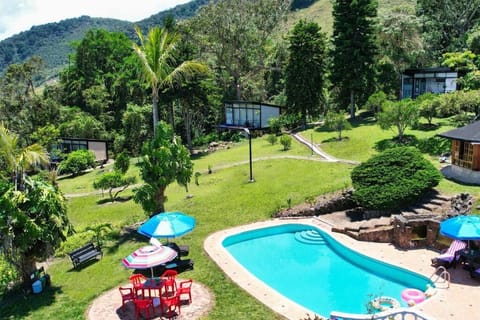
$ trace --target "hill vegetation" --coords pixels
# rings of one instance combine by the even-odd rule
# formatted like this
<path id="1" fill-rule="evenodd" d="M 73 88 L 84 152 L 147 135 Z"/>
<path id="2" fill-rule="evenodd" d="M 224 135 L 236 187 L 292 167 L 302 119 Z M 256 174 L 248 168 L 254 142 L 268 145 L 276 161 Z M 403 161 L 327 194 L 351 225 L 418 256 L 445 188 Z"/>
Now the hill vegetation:
<path id="1" fill-rule="evenodd" d="M 68 64 L 69 55 L 73 53 L 73 46 L 84 37 L 87 31 L 91 29 L 104 29 L 108 31 L 115 31 L 124 33 L 133 40 L 135 37 L 134 25 L 139 25 L 142 29 L 147 30 L 155 25 L 161 25 L 166 17 L 171 16 L 176 20 L 182 20 L 192 17 L 200 6 L 205 5 L 210 0 L 194 0 L 190 2 L 155 14 L 151 16 L 135 23 L 116 19 L 102 18 L 94 18 L 87 16 L 82 16 L 77 18 L 67 19 L 57 22 L 34 26 L 29 30 L 0 41 L 0 74 L 4 74 L 9 65 L 15 63 L 22 63 L 34 56 L 39 56 L 45 61 L 45 68 L 38 77 L 37 81 L 42 81 L 57 77 L 60 71 Z"/>
<path id="2" fill-rule="evenodd" d="M 15 63 L 23 63 L 33 56 L 40 56 L 45 63 L 45 67 L 37 77 L 36 82 L 42 82 L 56 78 L 62 69 L 68 65 L 69 55 L 73 53 L 74 44 L 81 40 L 89 29 L 104 29 L 108 31 L 116 31 L 124 33 L 131 39 L 135 39 L 134 25 L 138 25 L 144 32 L 156 25 L 161 25 L 166 18 L 171 16 L 177 21 L 188 19 L 194 16 L 199 8 L 209 3 L 211 0 L 192 0 L 192 1 L 161 12 L 156 13 L 149 17 L 134 23 L 121 20 L 105 18 L 94 18 L 87 16 L 63 20 L 58 22 L 34 26 L 29 30 L 0 41 L 0 75 L 4 74 L 9 65 Z M 332 16 L 332 5 L 330 0 L 294 0 L 291 5 L 291 12 L 285 25 L 279 25 L 281 32 L 287 32 L 295 22 L 301 19 L 317 22 L 324 32 L 331 34 L 333 21 Z M 379 12 L 388 12 L 399 5 L 414 7 L 414 2 L 410 0 L 380 0 Z"/>

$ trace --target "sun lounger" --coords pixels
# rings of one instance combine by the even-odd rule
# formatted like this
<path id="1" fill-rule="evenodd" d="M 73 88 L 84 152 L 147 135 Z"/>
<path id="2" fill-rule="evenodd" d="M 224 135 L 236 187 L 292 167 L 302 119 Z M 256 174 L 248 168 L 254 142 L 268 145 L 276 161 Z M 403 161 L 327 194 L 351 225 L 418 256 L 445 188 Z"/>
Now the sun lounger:
<path id="1" fill-rule="evenodd" d="M 432 259 L 431 262 L 433 267 L 443 266 L 447 268 L 454 266 L 459 257 L 458 252 L 466 248 L 466 243 L 462 241 L 458 240 L 454 240 L 450 245 L 450 246 L 446 251 L 441 253 L 438 257 Z"/>
<path id="2" fill-rule="evenodd" d="M 165 245 L 173 249 L 177 252 L 179 257 L 181 257 L 189 255 L 189 246 L 187 245 L 178 245 L 174 242 L 169 242 L 165 244 Z"/>

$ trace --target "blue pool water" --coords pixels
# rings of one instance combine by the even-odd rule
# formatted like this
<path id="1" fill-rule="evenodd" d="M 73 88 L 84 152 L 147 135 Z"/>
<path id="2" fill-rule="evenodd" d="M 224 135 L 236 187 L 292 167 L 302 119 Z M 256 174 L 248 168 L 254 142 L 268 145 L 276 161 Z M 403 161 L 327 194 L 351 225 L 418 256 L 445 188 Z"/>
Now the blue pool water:
<path id="1" fill-rule="evenodd" d="M 329 235 L 321 230 L 310 225 L 294 224 L 288 224 L 279 226 L 252 230 L 228 237 L 223 241 L 223 245 L 234 258 L 259 279 L 286 297 L 322 316 L 328 317 L 331 311 L 337 311 L 353 313 L 369 313 L 367 307 L 369 302 L 376 297 L 383 296 L 393 297 L 406 307 L 401 298 L 401 291 L 407 288 L 414 288 L 425 291 L 427 286 L 431 281 L 426 277 L 398 267 L 381 262 L 356 252 L 342 245 Z"/>

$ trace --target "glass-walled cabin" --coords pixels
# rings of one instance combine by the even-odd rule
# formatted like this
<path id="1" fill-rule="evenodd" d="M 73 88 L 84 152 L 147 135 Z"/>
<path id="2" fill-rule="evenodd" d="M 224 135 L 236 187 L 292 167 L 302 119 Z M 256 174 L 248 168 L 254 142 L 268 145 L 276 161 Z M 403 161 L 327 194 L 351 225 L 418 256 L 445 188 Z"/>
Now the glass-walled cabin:
<path id="1" fill-rule="evenodd" d="M 225 125 L 243 127 L 256 129 L 267 128 L 269 119 L 280 115 L 280 106 L 277 106 L 258 102 L 238 101 L 228 101 L 224 103 L 225 111 Z"/>

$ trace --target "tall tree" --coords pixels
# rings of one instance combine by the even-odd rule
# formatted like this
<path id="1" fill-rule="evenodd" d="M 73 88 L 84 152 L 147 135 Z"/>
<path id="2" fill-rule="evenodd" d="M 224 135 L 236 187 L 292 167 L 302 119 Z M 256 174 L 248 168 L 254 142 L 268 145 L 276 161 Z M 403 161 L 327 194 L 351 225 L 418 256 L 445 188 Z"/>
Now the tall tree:
<path id="1" fill-rule="evenodd" d="M 26 142 L 28 139 L 28 134 L 37 129 L 35 118 L 41 116 L 44 103 L 42 97 L 37 95 L 35 89 L 34 80 L 38 75 L 43 66 L 43 59 L 33 56 L 24 63 L 20 64 L 13 64 L 8 67 L 3 78 L 0 78 L 0 120 L 6 126 L 10 128 L 14 128 L 22 140 Z"/>
<path id="2" fill-rule="evenodd" d="M 137 25 L 135 29 L 141 45 L 134 43 L 133 46 L 135 51 L 141 59 L 143 65 L 144 75 L 148 81 L 152 91 L 152 102 L 153 122 L 154 132 L 157 128 L 159 120 L 158 109 L 158 104 L 161 90 L 178 84 L 196 74 L 206 72 L 207 68 L 204 64 L 194 60 L 184 61 L 178 65 L 177 58 L 177 48 L 181 39 L 178 33 L 170 32 L 166 28 L 155 27 L 150 30 L 145 38 L 140 28 Z"/>
<path id="3" fill-rule="evenodd" d="M 13 177 L 14 185 L 16 189 L 23 189 L 25 180 L 26 172 L 30 169 L 43 165 L 47 165 L 49 162 L 49 157 L 45 148 L 37 144 L 30 145 L 25 147 L 19 146 L 17 135 L 11 132 L 0 123 L 0 173 L 7 177 Z"/>
<path id="4" fill-rule="evenodd" d="M 374 89 L 374 64 L 377 51 L 374 34 L 375 34 L 375 24 L 374 19 L 377 13 L 377 2 L 373 0 L 335 0 L 333 3 L 333 49 L 331 52 L 332 66 L 331 75 L 331 81 L 335 95 L 335 99 L 340 107 L 346 109 L 350 104 L 350 117 L 355 119 L 355 106 L 363 104 Z"/>
<path id="5" fill-rule="evenodd" d="M 380 25 L 377 36 L 379 52 L 377 60 L 377 90 L 381 90 L 388 94 L 395 94 L 398 98 L 400 95 L 399 80 L 403 71 L 407 68 L 416 67 L 424 67 L 426 64 L 426 54 L 421 31 L 421 23 L 420 18 L 416 17 L 413 5 L 404 5 L 393 8 L 379 17 Z"/>
<path id="6" fill-rule="evenodd" d="M 178 87 L 173 90 L 166 91 L 175 102 L 177 114 L 179 114 L 181 119 L 174 128 L 176 132 L 180 131 L 179 125 L 183 125 L 182 139 L 191 152 L 193 148 L 192 138 L 203 134 L 207 128 L 210 133 L 221 122 L 221 112 L 223 108 L 221 101 L 221 96 L 220 89 L 215 81 L 215 75 L 211 72 L 203 74 L 193 77 L 185 81 Z M 196 45 L 193 39 L 193 29 L 187 25 L 182 24 L 179 29 L 184 40 L 178 47 L 179 57 L 182 61 L 195 59 L 199 54 L 199 49 Z"/>
<path id="7" fill-rule="evenodd" d="M 60 246 L 61 242 L 65 240 L 68 233 L 71 229 L 67 214 L 66 200 L 60 191 L 44 181 L 26 178 L 24 190 L 16 190 L 12 184 L 0 180 L 0 233 L 2 237 L 1 247 L 2 251 L 9 262 L 19 270 L 24 282 L 29 281 L 29 276 L 35 268 L 35 261 L 43 261 L 53 254 L 54 250 Z"/>
<path id="8" fill-rule="evenodd" d="M 176 181 L 181 185 L 187 187 L 193 173 L 193 165 L 188 150 L 173 133 L 173 129 L 162 120 L 157 127 L 154 139 L 145 143 L 142 148 L 142 157 L 138 164 L 144 184 L 134 190 L 134 201 L 141 204 L 144 211 L 151 215 L 165 211 L 164 203 L 167 199 L 165 193 L 167 186 Z"/>
<path id="9" fill-rule="evenodd" d="M 461 51 L 467 48 L 467 40 L 468 32 L 480 22 L 480 0 L 458 0 L 454 1 L 448 0 L 417 0 L 417 16 L 421 17 L 424 38 L 430 49 L 432 62 L 440 62 L 443 53 L 451 51 Z"/>
<path id="10" fill-rule="evenodd" d="M 237 101 L 243 98 L 250 99 L 259 99 L 259 97 L 246 96 L 242 92 L 249 82 L 263 80 L 263 74 L 265 70 L 264 64 L 266 56 L 266 46 L 271 40 L 275 30 L 288 12 L 290 0 L 259 0 L 255 1 L 235 0 L 219 0 L 201 8 L 192 22 L 192 26 L 198 30 L 199 42 L 204 46 L 203 51 L 207 52 L 213 56 L 215 67 L 227 90 L 231 90 L 230 98 L 236 97 Z"/>
<path id="11" fill-rule="evenodd" d="M 119 129 L 121 125 L 121 116 L 129 102 L 143 103 L 147 96 L 143 84 L 137 80 L 141 72 L 141 64 L 132 49 L 132 42 L 124 33 L 92 29 L 87 32 L 82 40 L 76 44 L 75 51 L 71 58 L 70 65 L 60 73 L 60 78 L 64 93 L 64 99 L 63 104 L 70 106 L 76 106 L 98 118 L 102 118 L 106 126 L 113 129 Z"/>
<path id="12" fill-rule="evenodd" d="M 307 115 L 314 116 L 319 114 L 325 80 L 326 60 L 326 43 L 325 36 L 321 31 L 317 23 L 300 20 L 294 27 L 290 36 L 290 44 L 289 48 L 290 54 L 286 70 L 286 81 L 285 90 L 287 98 L 287 104 L 288 112 L 293 114 L 300 113 L 302 117 L 303 126 L 306 127 L 307 121 Z"/>

